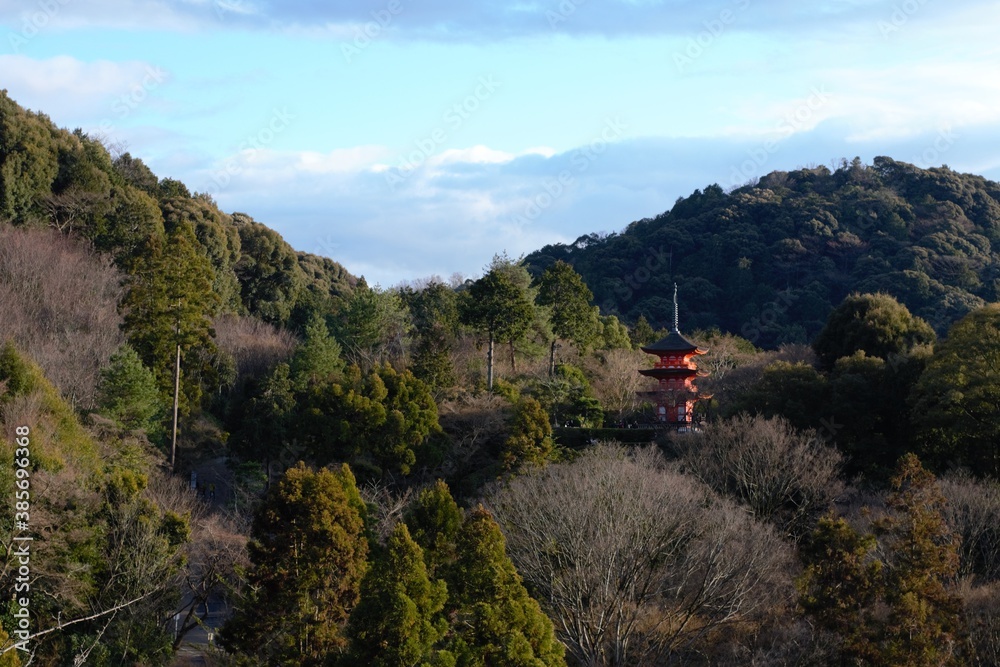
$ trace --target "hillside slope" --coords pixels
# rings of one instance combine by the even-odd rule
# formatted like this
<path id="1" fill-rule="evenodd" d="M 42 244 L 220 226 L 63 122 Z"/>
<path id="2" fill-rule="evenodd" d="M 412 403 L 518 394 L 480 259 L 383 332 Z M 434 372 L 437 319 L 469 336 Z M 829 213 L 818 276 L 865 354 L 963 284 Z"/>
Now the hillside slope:
<path id="1" fill-rule="evenodd" d="M 301 327 L 313 312 L 334 310 L 352 291 L 358 280 L 334 261 L 293 250 L 278 233 L 244 214 L 222 212 L 209 195 L 193 193 L 181 182 L 168 178 L 158 178 L 143 162 L 127 153 L 113 155 L 98 141 L 79 130 L 71 132 L 56 127 L 46 115 L 25 110 L 0 89 L 0 224 L 28 227 L 53 227 L 64 233 L 89 240 L 97 250 L 112 257 L 119 271 L 131 275 L 148 247 L 182 225 L 191 228 L 197 240 L 199 252 L 212 263 L 213 289 L 219 297 L 221 311 L 254 315 L 273 324 Z"/>
<path id="2" fill-rule="evenodd" d="M 1000 299 L 1000 258 L 994 250 L 1000 242 L 1000 184 L 974 175 L 957 173 L 946 167 L 925 169 L 880 156 L 869 166 L 856 159 L 833 172 L 824 167 L 770 173 L 757 183 L 726 193 L 716 184 L 678 200 L 669 212 L 631 224 L 619 234 L 582 236 L 572 244 L 548 245 L 525 258 L 534 274 L 560 259 L 570 263 L 586 279 L 603 311 L 619 314 L 631 322 L 644 315 L 655 327 L 668 326 L 673 318 L 672 294 L 674 281 L 679 285 L 682 329 L 717 327 L 744 336 L 759 346 L 772 347 L 784 342 L 808 342 L 818 333 L 835 305 L 852 291 L 889 292 L 940 332 L 975 307 Z"/>

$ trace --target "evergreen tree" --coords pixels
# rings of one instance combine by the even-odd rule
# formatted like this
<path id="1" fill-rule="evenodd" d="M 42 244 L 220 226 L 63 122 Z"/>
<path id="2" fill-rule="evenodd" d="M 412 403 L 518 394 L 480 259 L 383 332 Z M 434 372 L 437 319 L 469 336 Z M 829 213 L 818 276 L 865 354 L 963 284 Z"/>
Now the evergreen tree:
<path id="1" fill-rule="evenodd" d="M 160 200 L 160 205 L 165 229 L 171 234 L 179 225 L 193 229 L 199 254 L 208 259 L 212 273 L 212 290 L 217 295 L 219 312 L 236 313 L 243 310 L 240 294 L 240 284 L 233 267 L 240 257 L 241 247 L 239 232 L 229 216 L 220 211 L 213 200 L 205 194 L 192 197 L 171 197 Z"/>
<path id="2" fill-rule="evenodd" d="M 421 289 L 405 288 L 399 293 L 409 312 L 414 326 L 419 331 L 424 331 L 435 326 L 441 326 L 448 335 L 453 335 L 457 333 L 459 322 L 458 297 L 455 291 L 440 281 L 434 280 Z"/>
<path id="3" fill-rule="evenodd" d="M 907 352 L 917 345 L 933 343 L 936 336 L 929 324 L 919 317 L 914 317 L 906 307 L 887 294 L 865 294 L 853 293 L 844 299 L 830 315 L 825 326 L 816 339 L 813 345 L 823 367 L 827 369 L 832 368 L 836 360 L 862 350 L 869 356 L 889 359 Z"/>
<path id="4" fill-rule="evenodd" d="M 821 519 L 812 535 L 803 543 L 800 554 L 806 569 L 797 582 L 800 594 L 800 603 L 807 614 L 816 619 L 819 627 L 840 637 L 843 664 L 876 664 L 878 655 L 874 645 L 877 633 L 872 615 L 876 602 L 883 593 L 881 574 L 883 563 L 875 558 L 876 540 L 873 535 L 861 535 L 842 518 L 825 517 Z"/>
<path id="5" fill-rule="evenodd" d="M 887 549 L 892 556 L 891 567 L 886 568 L 885 599 L 890 608 L 882 639 L 885 664 L 921 666 L 964 664 L 961 659 L 965 631 L 961 600 L 949 587 L 955 584 L 959 565 L 958 538 L 946 523 L 942 514 L 946 501 L 933 475 L 922 467 L 917 457 L 912 453 L 901 457 L 887 503 L 894 512 L 876 526 L 877 532 L 884 536 Z"/>
<path id="6" fill-rule="evenodd" d="M 37 380 L 29 365 L 18 351 L 13 341 L 8 339 L 0 350 L 0 404 L 9 402 L 12 398 L 29 393 L 36 388 Z"/>
<path id="7" fill-rule="evenodd" d="M 951 328 L 946 339 L 937 345 L 912 393 L 913 416 L 921 455 L 936 466 L 963 465 L 978 473 L 1000 474 L 1000 304 L 991 304 L 966 316 Z"/>
<path id="8" fill-rule="evenodd" d="M 567 263 L 560 260 L 548 267 L 538 279 L 538 304 L 549 307 L 551 327 L 554 335 L 550 346 L 549 375 L 553 376 L 555 367 L 555 355 L 558 339 L 571 340 L 580 348 L 587 347 L 595 337 L 598 329 L 597 311 L 589 305 L 593 295 L 579 274 Z"/>
<path id="9" fill-rule="evenodd" d="M 342 310 L 336 333 L 350 361 L 364 368 L 368 368 L 391 359 L 399 359 L 403 352 L 403 343 L 409 327 L 409 320 L 405 305 L 397 292 L 389 290 L 382 290 L 377 286 L 370 289 L 362 279 Z"/>
<path id="10" fill-rule="evenodd" d="M 444 636 L 448 623 L 441 613 L 447 597 L 447 590 L 444 581 L 430 581 L 421 548 L 411 538 L 405 523 L 398 523 L 390 537 L 386 548 L 362 580 L 358 605 L 351 615 L 347 630 L 351 643 L 351 663 L 383 667 L 415 666 L 441 660 L 445 656 L 435 656 L 432 647 Z"/>
<path id="11" fill-rule="evenodd" d="M 245 459 L 264 463 L 267 483 L 270 479 L 271 463 L 277 460 L 287 445 L 293 432 L 292 421 L 296 413 L 297 406 L 288 364 L 279 364 L 270 375 L 263 379 L 251 392 L 250 398 L 241 406 L 230 442 L 230 451 Z"/>
<path id="12" fill-rule="evenodd" d="M 408 370 L 398 372 L 387 362 L 373 369 L 369 377 L 372 388 L 384 387 L 384 397 L 382 401 L 386 414 L 385 424 L 373 434 L 370 450 L 382 468 L 391 470 L 398 469 L 406 475 L 418 461 L 418 455 L 431 438 L 441 433 L 438 417 L 437 405 L 428 385 L 417 378 Z"/>
<path id="13" fill-rule="evenodd" d="M 14 641 L 4 630 L 0 623 L 0 650 L 5 651 L 0 654 L 0 667 L 21 667 L 22 664 L 18 655 L 18 649 L 14 648 Z"/>
<path id="14" fill-rule="evenodd" d="M 840 637 L 842 664 L 902 667 L 925 667 L 963 664 L 966 631 L 960 598 L 949 588 L 955 584 L 959 562 L 956 537 L 943 520 L 944 499 L 933 476 L 923 468 L 915 455 L 909 453 L 900 459 L 887 503 L 891 513 L 874 524 L 881 548 L 876 549 L 876 536 L 859 534 L 843 520 L 823 519 L 801 553 L 806 569 L 799 583 L 801 605 L 825 629 Z"/>
<path id="15" fill-rule="evenodd" d="M 376 475 L 397 471 L 407 475 L 431 438 L 441 432 L 436 404 L 428 386 L 407 370 L 400 373 L 386 362 L 363 375 L 358 367 L 352 365 L 339 383 L 329 382 L 314 385 L 299 396 L 299 415 L 298 430 L 314 458 L 321 463 L 345 459 L 377 467 Z"/>
<path id="16" fill-rule="evenodd" d="M 208 259 L 198 251 L 193 231 L 187 224 L 178 224 L 162 244 L 156 238 L 128 281 L 128 290 L 123 303 L 125 312 L 124 326 L 129 342 L 156 377 L 161 394 L 167 402 L 173 399 L 176 347 L 180 345 L 182 360 L 180 403 L 181 413 L 186 414 L 198 406 L 203 388 L 214 389 L 217 383 L 216 373 L 210 362 L 216 351 L 212 321 L 219 299 L 212 289 L 214 275 Z"/>
<path id="17" fill-rule="evenodd" d="M 794 364 L 784 361 L 777 361 L 766 367 L 759 382 L 741 394 L 725 411 L 727 416 L 741 412 L 759 413 L 766 417 L 783 416 L 798 429 L 814 428 L 817 416 L 827 414 L 830 400 L 829 382 L 827 377 L 808 364 L 800 362 Z"/>
<path id="18" fill-rule="evenodd" d="M 555 637 L 552 623 L 526 591 L 520 577 L 505 551 L 505 541 L 499 527 L 489 513 L 480 506 L 468 515 L 457 540 L 458 559 L 452 567 L 448 581 L 450 594 L 449 605 L 456 619 L 451 649 L 460 667 L 484 667 L 488 665 L 505 665 L 513 667 L 535 667 L 565 665 L 564 648 Z"/>
<path id="19" fill-rule="evenodd" d="M 415 376 L 435 388 L 442 389 L 454 386 L 457 381 L 450 353 L 452 348 L 451 338 L 443 325 L 435 324 L 418 333 L 412 356 L 412 371 Z"/>
<path id="20" fill-rule="evenodd" d="M 222 630 L 221 641 L 228 650 L 244 652 L 269 665 L 319 665 L 328 657 L 342 652 L 347 644 L 342 628 L 358 600 L 360 583 L 365 572 L 368 549 L 360 499 L 352 473 L 346 465 L 337 473 L 325 468 L 315 473 L 301 464 L 286 471 L 284 476 L 270 491 L 255 516 L 249 546 L 249 554 L 252 565 L 249 575 L 249 595 Z"/>
<path id="21" fill-rule="evenodd" d="M 463 294 L 460 310 L 462 322 L 485 334 L 487 339 L 487 389 L 492 392 L 494 373 L 494 348 L 496 342 L 512 342 L 525 334 L 528 330 L 534 317 L 534 306 L 526 290 L 518 284 L 509 272 L 495 267 L 474 283 Z"/>
<path id="22" fill-rule="evenodd" d="M 614 315 L 599 316 L 598 337 L 598 347 L 605 350 L 620 349 L 629 350 L 633 347 L 627 327 Z"/>
<path id="23" fill-rule="evenodd" d="M 422 549 L 430 576 L 437 576 L 442 569 L 454 562 L 456 555 L 456 541 L 463 522 L 463 513 L 454 500 L 446 483 L 439 479 L 433 485 L 422 490 L 413 504 L 407 509 L 404 519 L 415 541 Z"/>
<path id="24" fill-rule="evenodd" d="M 457 383 L 450 355 L 459 326 L 458 301 L 455 291 L 439 281 L 433 281 L 421 289 L 405 288 L 401 290 L 400 295 L 409 312 L 415 330 L 411 369 L 415 376 L 437 389 L 446 389 Z"/>
<path id="25" fill-rule="evenodd" d="M 161 210 L 153 197 L 137 188 L 125 186 L 116 186 L 111 189 L 109 209 L 105 217 L 105 223 L 91 235 L 96 249 L 113 254 L 116 266 L 122 271 L 129 274 L 134 273 L 143 254 L 144 245 L 154 238 L 162 241 L 165 235 L 164 223 Z"/>
<path id="26" fill-rule="evenodd" d="M 297 389 L 301 391 L 310 384 L 338 378 L 343 374 L 344 366 L 339 343 L 330 335 L 325 321 L 321 315 L 314 313 L 305 328 L 305 340 L 297 347 L 290 364 L 291 375 Z"/>
<path id="27" fill-rule="evenodd" d="M 644 315 L 640 315 L 634 327 L 630 333 L 630 338 L 634 347 L 639 348 L 643 346 L 648 345 L 656 341 L 656 333 Z"/>
<path id="28" fill-rule="evenodd" d="M 523 397 L 515 404 L 511 434 L 505 442 L 503 453 L 504 464 L 509 470 L 524 466 L 541 466 L 548 462 L 553 453 L 552 428 L 547 414 L 538 401 L 531 397 Z"/>
<path id="29" fill-rule="evenodd" d="M 241 247 L 240 255 L 233 268 L 239 280 L 241 301 L 250 313 L 267 322 L 278 325 L 283 325 L 288 322 L 297 299 L 306 281 L 305 276 L 299 265 L 296 252 L 278 233 L 242 214 L 234 214 Z"/>
<path id="30" fill-rule="evenodd" d="M 551 423 L 555 427 L 561 424 L 589 428 L 601 427 L 604 417 L 604 412 L 586 376 L 580 368 L 567 364 L 557 364 L 554 375 L 544 380 L 537 380 L 530 385 L 530 394 L 539 400 L 543 409 L 551 415 Z"/>
<path id="31" fill-rule="evenodd" d="M 899 416 L 899 407 L 905 407 L 905 395 L 888 391 L 888 381 L 893 368 L 881 358 L 869 356 L 862 350 L 852 355 L 838 359 L 829 375 L 828 387 L 830 396 L 828 408 L 832 416 L 831 423 L 837 425 L 836 443 L 849 459 L 849 474 L 863 473 L 866 477 L 882 480 L 888 479 L 895 464 L 909 443 L 903 442 L 888 443 L 886 435 L 893 427 L 887 421 Z"/>
<path id="32" fill-rule="evenodd" d="M 145 430 L 152 439 L 160 434 L 162 427 L 161 419 L 164 413 L 164 408 L 154 374 L 142 364 L 138 354 L 129 345 L 125 345 L 112 355 L 106 368 L 102 369 L 98 389 L 98 399 L 101 413 L 128 428 Z"/>
<path id="33" fill-rule="evenodd" d="M 57 139 L 55 128 L 46 117 L 20 108 L 7 94 L 7 90 L 0 90 L 0 217 L 21 224 L 42 217 L 42 201 L 50 192 L 59 168 L 57 157 Z"/>

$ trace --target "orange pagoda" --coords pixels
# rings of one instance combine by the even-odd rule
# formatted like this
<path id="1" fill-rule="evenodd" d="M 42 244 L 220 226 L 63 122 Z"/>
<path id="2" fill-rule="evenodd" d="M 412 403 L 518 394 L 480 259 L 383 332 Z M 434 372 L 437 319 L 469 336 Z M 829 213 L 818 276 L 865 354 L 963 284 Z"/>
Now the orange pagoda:
<path id="1" fill-rule="evenodd" d="M 678 330 L 678 316 L 677 287 L 675 283 L 674 288 L 674 323 L 672 331 L 665 337 L 655 343 L 641 348 L 643 352 L 659 357 L 653 368 L 639 370 L 640 374 L 654 378 L 659 382 L 656 391 L 643 392 L 642 395 L 652 399 L 656 406 L 656 418 L 659 423 L 682 432 L 694 429 L 693 412 L 694 406 L 700 398 L 710 398 L 706 396 L 700 396 L 694 383 L 696 377 L 707 375 L 699 372 L 694 360 L 696 356 L 704 354 L 709 350 L 699 347 L 685 338 Z"/>

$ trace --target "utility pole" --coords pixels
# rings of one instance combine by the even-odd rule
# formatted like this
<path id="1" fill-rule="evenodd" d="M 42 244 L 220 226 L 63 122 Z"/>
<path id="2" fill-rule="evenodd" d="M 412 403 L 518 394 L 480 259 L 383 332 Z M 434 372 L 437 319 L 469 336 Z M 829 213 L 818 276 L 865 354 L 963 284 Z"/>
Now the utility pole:
<path id="1" fill-rule="evenodd" d="M 487 370 L 487 378 L 488 392 L 492 393 L 493 387 L 493 372 L 494 350 L 494 335 L 492 329 L 490 329 L 488 337 Z"/>
<path id="2" fill-rule="evenodd" d="M 179 391 L 180 377 L 181 348 L 179 337 L 179 316 L 180 302 L 178 302 L 178 312 L 175 332 L 177 336 L 175 372 L 175 387 L 173 405 L 173 418 L 172 435 L 171 458 L 171 468 L 172 472 L 176 472 L 176 449 L 178 426 Z"/>

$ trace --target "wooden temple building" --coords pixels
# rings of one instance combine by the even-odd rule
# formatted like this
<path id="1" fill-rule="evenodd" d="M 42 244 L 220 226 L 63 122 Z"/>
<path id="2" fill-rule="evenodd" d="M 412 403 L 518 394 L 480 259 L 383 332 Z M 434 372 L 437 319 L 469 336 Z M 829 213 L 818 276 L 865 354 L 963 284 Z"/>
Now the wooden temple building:
<path id="1" fill-rule="evenodd" d="M 683 432 L 697 428 L 693 412 L 697 400 L 711 397 L 699 395 L 695 382 L 696 378 L 708 374 L 698 371 L 695 358 L 709 350 L 698 347 L 679 332 L 677 290 L 676 283 L 674 289 L 674 322 L 672 331 L 665 337 L 656 342 L 641 348 L 643 352 L 659 357 L 652 368 L 639 370 L 639 374 L 656 379 L 658 384 L 655 390 L 640 393 L 654 404 L 657 423 L 661 426 Z"/>

